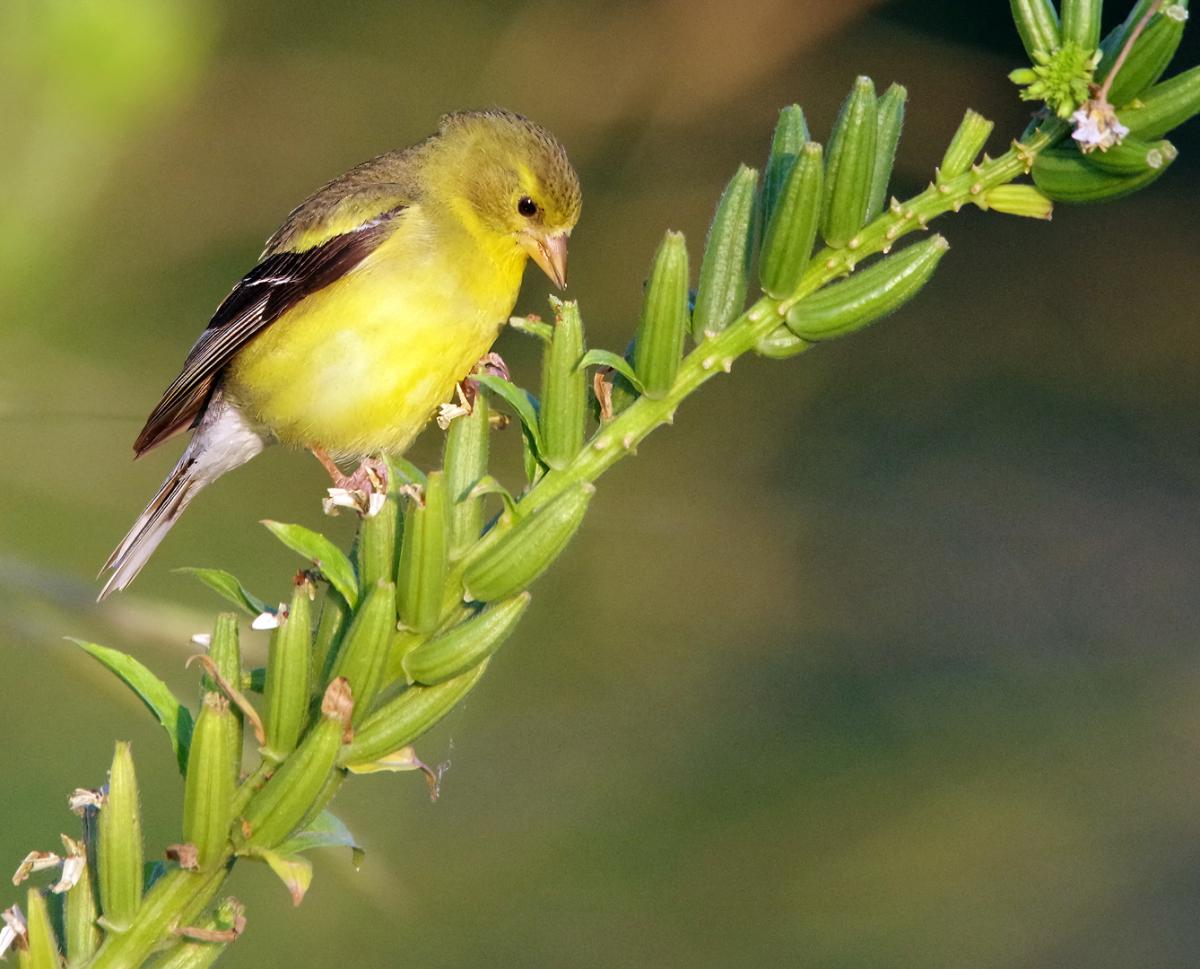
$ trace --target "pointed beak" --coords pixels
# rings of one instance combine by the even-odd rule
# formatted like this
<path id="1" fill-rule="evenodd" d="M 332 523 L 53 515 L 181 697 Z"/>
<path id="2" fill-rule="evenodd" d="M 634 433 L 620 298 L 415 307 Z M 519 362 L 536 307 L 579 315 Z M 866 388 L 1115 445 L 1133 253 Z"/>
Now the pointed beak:
<path id="1" fill-rule="evenodd" d="M 521 234 L 520 242 L 534 261 L 556 285 L 560 290 L 565 288 L 568 250 L 567 245 L 568 238 L 566 232 L 548 236 L 538 236 L 531 233 Z"/>

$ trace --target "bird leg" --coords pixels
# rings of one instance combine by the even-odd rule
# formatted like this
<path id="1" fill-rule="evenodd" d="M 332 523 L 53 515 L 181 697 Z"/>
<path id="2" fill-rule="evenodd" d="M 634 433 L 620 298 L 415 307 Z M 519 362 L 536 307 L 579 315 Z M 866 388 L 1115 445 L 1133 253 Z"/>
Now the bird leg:
<path id="1" fill-rule="evenodd" d="M 311 446 L 310 450 L 330 476 L 333 485 L 328 491 L 328 496 L 322 503 L 327 514 L 336 514 L 337 507 L 350 507 L 364 516 L 374 515 L 381 507 L 386 499 L 388 487 L 388 466 L 381 457 L 368 457 L 363 459 L 356 470 L 349 475 L 344 474 L 330 456 L 322 449 Z"/>

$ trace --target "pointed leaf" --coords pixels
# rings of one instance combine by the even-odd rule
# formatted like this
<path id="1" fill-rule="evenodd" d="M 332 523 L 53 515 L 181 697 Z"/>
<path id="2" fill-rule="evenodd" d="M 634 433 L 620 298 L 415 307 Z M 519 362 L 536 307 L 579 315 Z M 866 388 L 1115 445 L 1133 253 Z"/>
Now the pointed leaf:
<path id="1" fill-rule="evenodd" d="M 348 557 L 324 535 L 299 525 L 282 523 L 264 519 L 263 524 L 286 546 L 314 563 L 324 576 L 352 607 L 358 602 L 358 589 L 354 569 Z"/>
<path id="2" fill-rule="evenodd" d="M 365 855 L 365 851 L 358 843 L 354 836 L 343 822 L 329 810 L 324 810 L 307 826 L 290 837 L 276 849 L 282 855 L 297 855 L 310 850 L 327 847 L 346 847 L 352 851 L 354 867 L 359 868 Z"/>
<path id="3" fill-rule="evenodd" d="M 181 772 L 185 774 L 193 723 L 191 712 L 178 701 L 168 687 L 146 667 L 137 660 L 120 651 L 77 639 L 69 639 L 116 675 L 131 689 L 135 692 L 164 728 L 170 738 Z"/>
<path id="4" fill-rule="evenodd" d="M 293 855 L 289 856 L 275 850 L 255 848 L 253 856 L 265 861 L 284 884 L 291 895 L 294 907 L 300 905 L 311 883 L 313 872 L 311 863 L 306 859 Z"/>
<path id="5" fill-rule="evenodd" d="M 265 612 L 273 611 L 263 600 L 249 592 L 237 577 L 226 571 L 220 569 L 193 567 L 182 567 L 172 571 L 192 575 L 227 600 L 243 610 L 252 617 L 256 617 Z"/>
<path id="6" fill-rule="evenodd" d="M 612 351 L 595 348 L 587 351 L 580 360 L 577 369 L 584 369 L 590 367 L 609 367 L 623 376 L 640 393 L 644 393 L 644 388 L 633 367 L 627 359 Z"/>

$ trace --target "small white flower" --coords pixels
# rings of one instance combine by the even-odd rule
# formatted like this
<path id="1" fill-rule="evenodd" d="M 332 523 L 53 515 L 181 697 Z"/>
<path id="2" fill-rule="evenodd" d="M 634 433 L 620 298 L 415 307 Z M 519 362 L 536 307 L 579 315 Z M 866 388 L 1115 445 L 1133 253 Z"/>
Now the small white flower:
<path id="1" fill-rule="evenodd" d="M 251 623 L 251 628 L 257 630 L 268 630 L 278 628 L 280 624 L 279 613 L 270 611 L 264 611 L 257 616 Z M 284 608 L 281 604 L 280 611 Z"/>
<path id="2" fill-rule="evenodd" d="M 0 959 L 4 958 L 6 952 L 15 944 L 22 949 L 26 948 L 28 935 L 26 921 L 19 907 L 15 905 L 0 913 L 4 926 L 0 931 Z"/>
<path id="3" fill-rule="evenodd" d="M 192 644 L 200 647 L 207 648 L 211 645 L 211 633 L 198 633 L 191 636 L 190 640 Z"/>
<path id="4" fill-rule="evenodd" d="M 1120 123 L 1113 108 L 1107 101 L 1097 100 L 1089 100 L 1070 116 L 1076 127 L 1071 137 L 1079 143 L 1080 148 L 1085 154 L 1096 150 L 1105 151 L 1120 144 L 1129 133 L 1129 129 Z"/>
<path id="5" fill-rule="evenodd" d="M 69 796 L 69 807 L 72 812 L 80 816 L 84 815 L 88 809 L 99 809 L 103 806 L 104 796 L 102 791 L 78 788 Z"/>
<path id="6" fill-rule="evenodd" d="M 461 403 L 448 402 L 439 405 L 436 421 L 438 426 L 442 430 L 447 430 L 453 421 L 461 417 L 469 415 L 472 412 L 470 408 Z"/>

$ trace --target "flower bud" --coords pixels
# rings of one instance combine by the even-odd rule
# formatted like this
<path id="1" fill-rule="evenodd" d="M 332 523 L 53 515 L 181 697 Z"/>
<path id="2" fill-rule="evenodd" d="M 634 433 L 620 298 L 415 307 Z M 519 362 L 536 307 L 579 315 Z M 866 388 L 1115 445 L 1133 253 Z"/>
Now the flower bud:
<path id="1" fill-rule="evenodd" d="M 800 151 L 798 160 L 791 170 L 777 203 L 763 243 L 760 270 L 760 279 L 764 291 L 775 298 L 785 298 L 795 290 L 809 262 L 822 212 L 824 171 L 822 146 L 810 141 Z"/>
<path id="2" fill-rule="evenodd" d="M 1053 203 L 1033 186 L 1025 184 L 1008 184 L 993 187 L 975 198 L 980 209 L 995 211 L 1016 216 L 1049 220 L 1052 216 Z"/>
<path id="3" fill-rule="evenodd" d="M 270 757 L 281 760 L 295 748 L 307 721 L 312 677 L 311 583 L 305 580 L 295 587 L 287 614 L 273 632 L 270 641 L 264 690 L 267 751 Z"/>
<path id="4" fill-rule="evenodd" d="M 759 207 L 760 211 L 759 224 L 764 235 L 789 174 L 797 160 L 801 149 L 811 139 L 804 114 L 799 105 L 792 104 L 781 111 L 773 136 L 770 152 L 763 176 Z"/>
<path id="5" fill-rule="evenodd" d="M 411 499 L 406 517 L 397 582 L 399 618 L 407 628 L 424 633 L 432 632 L 440 620 L 443 590 L 447 571 L 450 512 L 445 473 L 439 471 L 428 474 L 422 500 Z"/>
<path id="6" fill-rule="evenodd" d="M 530 601 L 531 595 L 526 591 L 506 600 L 487 607 L 477 615 L 411 651 L 403 658 L 403 667 L 410 681 L 432 686 L 461 675 L 492 655 L 514 630 Z"/>
<path id="7" fill-rule="evenodd" d="M 189 755 L 184 797 L 183 822 L 183 840 L 196 848 L 198 868 L 207 870 L 222 860 L 229 837 L 233 796 L 241 759 L 240 735 L 236 716 L 221 694 L 213 692 L 206 695 L 194 729 Z"/>
<path id="8" fill-rule="evenodd" d="M 1129 128 L 1129 135 L 1146 140 L 1158 139 L 1200 112 L 1200 66 L 1196 66 L 1152 87 L 1139 98 L 1139 104 L 1135 107 L 1125 107 L 1120 112 L 1120 121 Z"/>
<path id="9" fill-rule="evenodd" d="M 726 187 L 717 206 L 709 231 L 703 255 L 695 304 L 692 316 L 692 331 L 696 341 L 718 334 L 734 320 L 743 308 L 747 291 L 758 172 L 743 165 L 737 171 Z"/>
<path id="10" fill-rule="evenodd" d="M 871 194 L 873 170 L 875 165 L 878 109 L 874 85 L 869 77 L 858 77 L 850 95 L 843 104 L 834 126 L 828 149 L 824 204 L 822 216 L 822 234 L 827 244 L 834 247 L 845 247 L 864 225 Z"/>
<path id="11" fill-rule="evenodd" d="M 354 704 L 351 689 L 344 679 L 338 678 L 331 682 L 323 697 L 320 718 L 278 770 L 249 801 L 242 822 L 241 840 L 249 847 L 269 848 L 283 841 L 307 816 L 315 800 L 325 786 L 344 744 L 352 738 L 351 720 Z"/>
<path id="12" fill-rule="evenodd" d="M 1011 8 L 1014 21 L 1028 56 L 1033 60 L 1035 52 L 1050 53 L 1060 46 L 1061 40 L 1058 16 L 1051 0 L 1011 0 Z"/>
<path id="13" fill-rule="evenodd" d="M 467 598 L 485 603 L 506 598 L 523 590 L 539 576 L 563 550 L 581 523 L 595 488 L 591 483 L 579 482 L 519 520 L 506 535 L 501 536 L 466 565 L 463 583 Z"/>
<path id="14" fill-rule="evenodd" d="M 758 341 L 753 350 L 759 355 L 771 359 L 787 359 L 798 355 L 816 344 L 798 337 L 784 324 L 780 325 Z"/>
<path id="15" fill-rule="evenodd" d="M 877 107 L 877 128 L 875 152 L 870 194 L 864 222 L 870 222 L 883 211 L 904 120 L 907 91 L 902 85 L 893 83 L 879 99 Z"/>
<path id="16" fill-rule="evenodd" d="M 546 343 L 543 358 L 539 422 L 541 429 L 543 459 L 551 469 L 562 469 L 577 455 L 583 445 L 587 407 L 587 374 L 576 368 L 584 352 L 584 333 L 577 303 L 553 300 L 556 320 L 551 339 Z"/>
<path id="17" fill-rule="evenodd" d="M 44 896 L 38 889 L 30 888 L 27 897 L 26 924 L 27 935 L 26 942 L 27 948 L 20 952 L 20 969 L 60 969 L 61 961 L 53 927 Z"/>
<path id="18" fill-rule="evenodd" d="M 480 535 L 483 525 L 483 497 L 470 496 L 472 489 L 488 473 L 489 451 L 489 421 L 490 407 L 486 394 L 476 393 L 471 413 L 453 421 L 447 433 L 444 454 L 444 464 L 448 496 L 451 503 L 450 522 L 450 556 L 457 559 Z"/>
<path id="19" fill-rule="evenodd" d="M 380 707 L 357 731 L 353 741 L 343 752 L 339 762 L 353 771 L 355 764 L 367 764 L 387 755 L 411 743 L 445 716 L 478 682 L 487 666 L 485 661 L 460 676 L 433 686 L 410 686 L 396 697 Z"/>
<path id="20" fill-rule="evenodd" d="M 976 161 L 994 127 L 994 123 L 973 110 L 967 110 L 945 153 L 938 170 L 940 180 L 953 179 L 967 172 Z"/>
<path id="21" fill-rule="evenodd" d="M 355 700 L 354 723 L 364 719 L 380 687 L 396 624 L 396 588 L 391 582 L 381 582 L 371 589 L 356 611 L 351 624 L 344 638 L 331 675 L 345 680 L 352 690 Z"/>
<path id="22" fill-rule="evenodd" d="M 925 241 L 911 245 L 900 252 L 883 258 L 866 268 L 858 271 L 845 280 L 828 286 L 801 301 L 787 315 L 787 326 L 798 336 L 806 340 L 824 340 L 846 335 L 894 311 L 914 296 L 929 279 L 948 246 L 943 236 L 935 235 Z"/>
<path id="23" fill-rule="evenodd" d="M 643 303 L 633 354 L 634 369 L 644 385 L 646 396 L 655 399 L 665 396 L 674 382 L 682 354 L 684 336 L 688 329 L 688 255 L 682 233 L 668 231 L 655 256 Z"/>
<path id="24" fill-rule="evenodd" d="M 141 901 L 143 889 L 143 840 L 137 780 L 129 743 L 118 741 L 109 775 L 108 792 L 99 816 L 97 853 L 101 907 L 106 921 L 118 929 L 129 927 Z"/>

